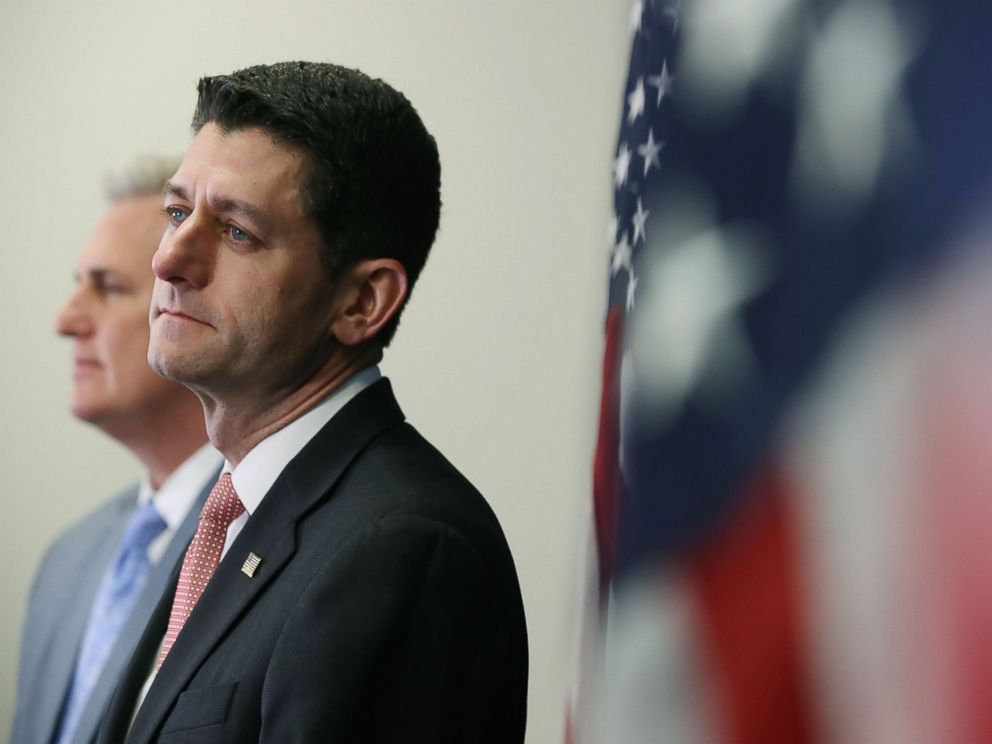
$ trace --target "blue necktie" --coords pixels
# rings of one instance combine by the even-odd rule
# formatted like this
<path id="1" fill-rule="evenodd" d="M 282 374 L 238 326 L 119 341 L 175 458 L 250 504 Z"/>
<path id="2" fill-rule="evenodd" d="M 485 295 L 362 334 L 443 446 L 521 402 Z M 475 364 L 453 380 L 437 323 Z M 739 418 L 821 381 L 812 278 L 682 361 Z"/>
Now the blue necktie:
<path id="1" fill-rule="evenodd" d="M 151 502 L 135 509 L 126 526 L 116 556 L 104 575 L 94 601 L 79 654 L 72 683 L 65 707 L 57 744 L 66 744 L 71 740 L 87 701 L 105 663 L 147 580 L 151 566 L 148 554 L 148 546 L 167 526 Z"/>

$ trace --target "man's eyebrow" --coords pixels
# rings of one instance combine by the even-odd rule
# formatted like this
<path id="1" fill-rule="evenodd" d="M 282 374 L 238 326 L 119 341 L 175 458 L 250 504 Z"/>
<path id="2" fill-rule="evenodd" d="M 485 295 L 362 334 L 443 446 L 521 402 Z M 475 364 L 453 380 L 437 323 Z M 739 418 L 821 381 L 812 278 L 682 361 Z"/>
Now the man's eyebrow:
<path id="1" fill-rule="evenodd" d="M 91 267 L 81 271 L 77 270 L 73 272 L 73 278 L 76 283 L 81 282 L 85 278 L 98 283 L 102 282 L 117 275 L 117 272 L 109 268 L 97 267 Z"/>
<path id="2" fill-rule="evenodd" d="M 209 199 L 211 206 L 215 211 L 222 212 L 230 212 L 243 215 L 262 228 L 268 226 L 268 220 L 262 210 L 255 206 L 245 201 L 227 197 L 219 196 Z"/>
<path id="3" fill-rule="evenodd" d="M 230 197 L 217 196 L 210 199 L 210 205 L 213 210 L 220 212 L 229 212 L 244 215 L 262 228 L 268 225 L 269 220 L 261 209 L 248 202 Z M 163 189 L 163 195 L 173 197 L 185 201 L 190 201 L 189 193 L 184 186 L 167 181 Z"/>
<path id="4" fill-rule="evenodd" d="M 163 188 L 163 196 L 170 196 L 184 200 L 188 200 L 188 192 L 182 185 L 175 184 L 171 181 L 167 181 Z"/>

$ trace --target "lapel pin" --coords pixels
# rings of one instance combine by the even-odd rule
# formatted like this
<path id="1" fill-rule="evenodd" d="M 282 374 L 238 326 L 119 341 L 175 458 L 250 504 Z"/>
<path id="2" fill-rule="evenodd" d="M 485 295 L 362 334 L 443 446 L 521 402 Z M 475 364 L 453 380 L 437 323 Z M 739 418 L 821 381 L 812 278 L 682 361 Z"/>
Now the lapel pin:
<path id="1" fill-rule="evenodd" d="M 253 577 L 254 574 L 261 562 L 262 558 L 253 552 L 250 552 L 243 565 L 241 571 L 250 578 Z"/>

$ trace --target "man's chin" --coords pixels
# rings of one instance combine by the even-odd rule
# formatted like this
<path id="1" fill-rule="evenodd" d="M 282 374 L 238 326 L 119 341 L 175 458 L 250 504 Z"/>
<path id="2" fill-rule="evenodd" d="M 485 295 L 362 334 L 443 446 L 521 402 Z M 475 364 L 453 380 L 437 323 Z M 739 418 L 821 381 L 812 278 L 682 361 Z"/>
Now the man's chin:
<path id="1" fill-rule="evenodd" d="M 98 402 L 86 398 L 73 397 L 69 406 L 71 414 L 78 420 L 90 424 L 99 426 L 100 422 L 107 417 L 109 412 L 107 406 Z"/>
<path id="2" fill-rule="evenodd" d="M 165 379 L 180 383 L 184 382 L 188 374 L 185 364 L 172 358 L 164 358 L 160 356 L 154 356 L 149 355 L 148 361 L 151 368 L 154 372 Z"/>
<path id="3" fill-rule="evenodd" d="M 176 349 L 159 350 L 154 347 L 149 347 L 148 362 L 151 369 L 160 376 L 168 380 L 181 384 L 188 385 L 196 382 L 204 377 L 205 369 L 202 360 L 187 355 L 179 354 Z"/>

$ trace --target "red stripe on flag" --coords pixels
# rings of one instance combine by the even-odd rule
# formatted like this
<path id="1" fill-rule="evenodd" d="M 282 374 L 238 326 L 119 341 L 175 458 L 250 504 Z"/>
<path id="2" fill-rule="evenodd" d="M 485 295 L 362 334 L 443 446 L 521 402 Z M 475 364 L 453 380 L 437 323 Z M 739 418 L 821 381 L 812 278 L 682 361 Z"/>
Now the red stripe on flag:
<path id="1" fill-rule="evenodd" d="M 599 563 L 599 586 L 602 591 L 608 586 L 613 574 L 618 506 L 620 497 L 621 479 L 619 460 L 620 433 L 619 428 L 621 350 L 623 337 L 623 307 L 614 304 L 607 317 L 599 427 L 594 463 L 593 480 L 593 503 Z"/>
<path id="2" fill-rule="evenodd" d="M 941 742 L 992 742 L 992 706 L 988 701 L 992 680 L 992 510 L 988 497 L 992 484 L 992 389 L 988 372 L 992 365 L 992 346 L 988 332 L 982 328 L 991 304 L 980 294 L 988 290 L 989 268 L 975 274 L 985 280 L 959 289 L 944 312 L 949 315 L 933 331 L 938 339 L 919 377 L 922 404 L 920 458 L 923 463 L 922 488 L 924 521 L 917 535 L 914 556 L 924 556 L 926 579 L 917 579 L 914 593 L 924 605 L 916 610 L 911 628 L 924 627 L 923 637 L 912 637 L 917 707 L 931 706 Z"/>
<path id="3" fill-rule="evenodd" d="M 724 729 L 724 741 L 734 744 L 810 744 L 815 741 L 811 712 L 809 680 L 801 647 L 802 620 L 795 529 L 789 507 L 789 488 L 781 474 L 773 470 L 761 474 L 743 494 L 735 513 L 702 545 L 687 554 L 689 584 L 700 618 L 702 641 L 720 699 L 721 720 L 715 722 Z"/>

